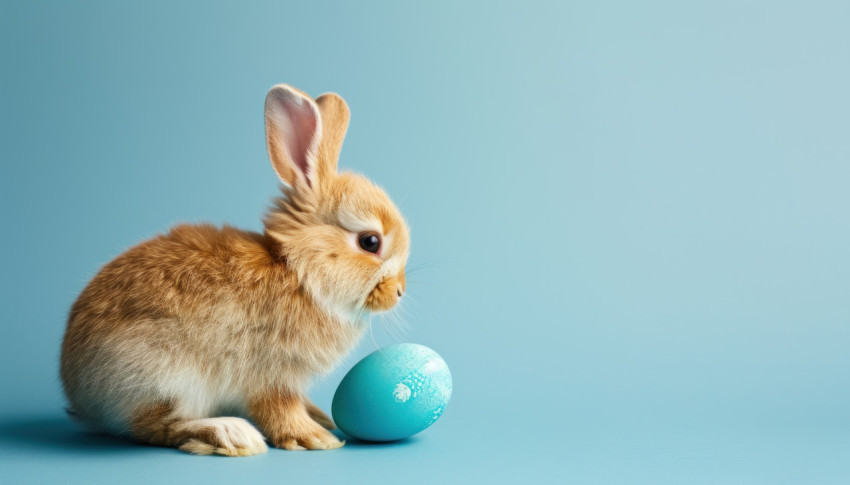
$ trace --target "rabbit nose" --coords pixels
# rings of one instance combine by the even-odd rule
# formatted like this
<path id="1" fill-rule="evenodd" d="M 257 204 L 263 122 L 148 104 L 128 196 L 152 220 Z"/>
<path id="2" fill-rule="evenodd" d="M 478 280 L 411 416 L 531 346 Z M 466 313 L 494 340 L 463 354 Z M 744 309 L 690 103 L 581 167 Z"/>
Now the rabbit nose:
<path id="1" fill-rule="evenodd" d="M 400 299 L 403 296 L 404 292 L 403 286 L 399 285 L 397 287 L 397 294 Z"/>

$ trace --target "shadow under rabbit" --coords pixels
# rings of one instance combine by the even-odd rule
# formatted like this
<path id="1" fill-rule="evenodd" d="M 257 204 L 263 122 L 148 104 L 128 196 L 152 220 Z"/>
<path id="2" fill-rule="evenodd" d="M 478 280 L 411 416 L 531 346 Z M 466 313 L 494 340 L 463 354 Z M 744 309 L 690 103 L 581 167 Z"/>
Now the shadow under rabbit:
<path id="1" fill-rule="evenodd" d="M 98 433 L 83 429 L 76 425 L 65 416 L 52 416 L 30 417 L 0 417 L 0 442 L 14 445 L 18 448 L 67 453 L 129 453 L 162 448 L 147 446 L 134 441 L 130 438 Z M 416 436 L 392 442 L 372 442 L 360 440 L 347 435 L 338 430 L 332 431 L 339 439 L 347 441 L 342 449 L 374 449 L 403 448 L 415 444 L 418 440 Z"/>
<path id="2" fill-rule="evenodd" d="M 56 451 L 78 453 L 121 453 L 141 448 L 138 444 L 129 439 L 111 435 L 96 433 L 82 429 L 63 416 L 46 416 L 44 417 L 26 417 L 12 418 L 8 417 L 0 419 L 0 441 L 14 445 L 18 448 L 24 448 L 39 449 L 43 451 Z"/>

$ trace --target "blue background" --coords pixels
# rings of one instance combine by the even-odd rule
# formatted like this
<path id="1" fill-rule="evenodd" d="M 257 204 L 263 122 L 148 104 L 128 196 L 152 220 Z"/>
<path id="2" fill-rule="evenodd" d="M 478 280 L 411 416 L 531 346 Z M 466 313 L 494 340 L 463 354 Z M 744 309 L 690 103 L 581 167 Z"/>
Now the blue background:
<path id="1" fill-rule="evenodd" d="M 0 483 L 233 482 L 453 483 L 475 478 L 483 483 L 848 483 L 850 479 L 850 304 L 850 3 L 714 1 L 699 2 L 397 2 L 378 3 L 260 2 L 240 6 L 183 2 L 4 2 L 0 5 L 2 198 L 2 337 L 0 341 Z M 283 452 L 242 459 L 187 456 L 175 450 L 144 447 L 79 432 L 63 417 L 57 358 L 68 307 L 99 267 L 127 248 L 181 221 L 209 221 L 260 230 L 259 218 L 278 188 L 264 149 L 262 107 L 267 88 L 283 81 L 315 94 L 341 92 L 354 113 L 340 164 L 373 177 L 398 201 L 412 226 L 413 246 L 404 331 L 376 317 L 373 331 L 335 372 L 318 380 L 311 396 L 326 410 L 343 372 L 375 347 L 409 340 L 441 352 L 454 375 L 454 395 L 444 416 L 432 428 L 405 442 L 377 447 L 354 443 L 333 452 Z"/>

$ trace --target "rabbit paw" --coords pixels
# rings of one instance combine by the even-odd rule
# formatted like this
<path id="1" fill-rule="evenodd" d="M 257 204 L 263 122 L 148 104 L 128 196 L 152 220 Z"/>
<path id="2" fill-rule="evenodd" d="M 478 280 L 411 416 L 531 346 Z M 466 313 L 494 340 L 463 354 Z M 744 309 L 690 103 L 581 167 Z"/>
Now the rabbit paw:
<path id="1" fill-rule="evenodd" d="M 263 431 L 273 446 L 289 450 L 320 449 L 333 449 L 341 447 L 345 444 L 315 421 L 314 415 L 329 422 L 330 419 L 309 402 L 296 394 L 286 394 L 278 392 L 259 396 L 249 402 L 249 410 L 254 420 Z"/>
<path id="2" fill-rule="evenodd" d="M 247 456 L 265 453 L 268 448 L 260 432 L 244 419 L 233 417 L 217 417 L 187 421 L 177 424 L 174 431 L 185 437 L 186 441 L 179 445 L 179 450 L 198 455 L 204 455 L 215 454 L 227 456 Z"/>
<path id="3" fill-rule="evenodd" d="M 303 426 L 301 430 L 292 433 L 280 435 L 272 438 L 271 442 L 276 447 L 288 450 L 325 450 L 338 448 L 344 446 L 344 441 L 340 441 L 337 437 L 312 421 L 309 426 Z"/>

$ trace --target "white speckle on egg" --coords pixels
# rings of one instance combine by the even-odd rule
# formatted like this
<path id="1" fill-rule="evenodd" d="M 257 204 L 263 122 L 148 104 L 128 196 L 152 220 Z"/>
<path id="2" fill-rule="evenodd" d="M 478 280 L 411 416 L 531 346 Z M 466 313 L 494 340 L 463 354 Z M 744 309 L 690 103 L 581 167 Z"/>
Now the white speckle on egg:
<path id="1" fill-rule="evenodd" d="M 432 420 L 435 421 L 440 417 L 445 407 L 441 406 L 436 409 L 433 412 L 432 416 Z"/>
<path id="2" fill-rule="evenodd" d="M 405 402 L 409 399 L 411 395 L 411 391 L 409 387 L 403 383 L 398 383 L 395 388 L 393 395 L 396 401 L 401 402 Z"/>
<path id="3" fill-rule="evenodd" d="M 444 360 L 440 358 L 432 358 L 427 361 L 424 366 L 424 370 L 426 374 L 432 374 L 441 370 L 447 366 Z"/>

